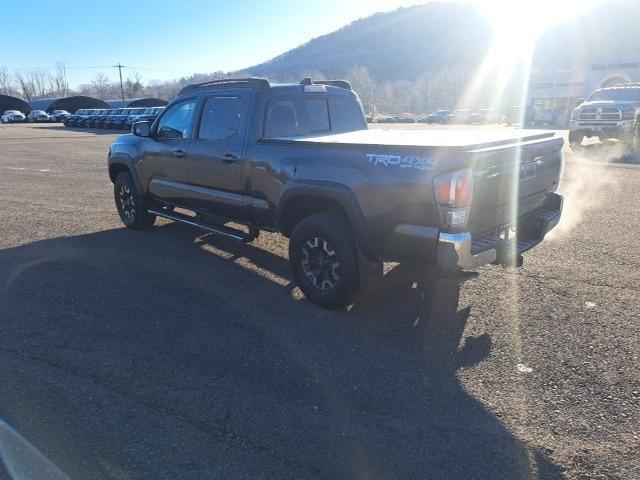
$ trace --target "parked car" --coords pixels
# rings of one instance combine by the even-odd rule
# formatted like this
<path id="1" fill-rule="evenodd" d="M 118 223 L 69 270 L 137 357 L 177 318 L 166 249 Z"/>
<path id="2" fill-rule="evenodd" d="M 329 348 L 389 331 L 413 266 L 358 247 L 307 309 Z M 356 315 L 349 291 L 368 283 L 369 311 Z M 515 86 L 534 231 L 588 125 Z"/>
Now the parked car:
<path id="1" fill-rule="evenodd" d="M 449 124 L 468 124 L 470 120 L 471 111 L 467 110 L 455 110 L 445 117 L 444 123 Z"/>
<path id="2" fill-rule="evenodd" d="M 129 110 L 128 115 L 122 126 L 123 129 L 130 130 L 133 122 L 141 120 L 139 119 L 145 112 L 148 108 L 133 108 Z"/>
<path id="3" fill-rule="evenodd" d="M 310 301 L 334 309 L 352 303 L 370 275 L 379 275 L 384 260 L 423 262 L 442 272 L 454 273 L 486 264 L 521 266 L 524 252 L 536 246 L 559 221 L 564 200 L 556 192 L 562 168 L 563 139 L 554 133 L 483 129 L 468 134 L 464 131 L 368 129 L 361 103 L 347 81 L 312 82 L 309 77 L 298 84 L 272 84 L 264 79 L 211 81 L 185 87 L 155 122 L 135 122 L 131 134 L 118 137 L 108 149 L 108 175 L 113 183 L 115 206 L 126 228 L 149 229 L 158 217 L 197 227 L 209 233 L 243 243 L 254 241 L 261 230 L 277 231 L 289 238 L 289 260 L 294 280 Z M 176 211 L 174 207 L 190 210 L 194 216 Z M 491 154 L 478 155 L 478 151 L 491 147 Z M 230 224 L 244 224 L 243 230 Z"/>
<path id="4" fill-rule="evenodd" d="M 117 109 L 103 109 L 99 114 L 95 115 L 91 122 L 91 126 L 94 128 L 105 128 L 105 125 L 110 115 L 113 115 Z"/>
<path id="5" fill-rule="evenodd" d="M 394 116 L 393 119 L 393 123 L 416 123 L 416 121 L 414 118 L 407 116 Z"/>
<path id="6" fill-rule="evenodd" d="M 148 121 L 152 122 L 155 121 L 158 116 L 163 112 L 166 107 L 162 106 L 160 107 L 152 107 L 147 109 L 143 115 L 141 115 L 138 121 Z"/>
<path id="7" fill-rule="evenodd" d="M 118 108 L 120 109 L 112 109 L 110 114 L 108 115 L 103 123 L 102 128 L 108 128 L 108 129 L 112 128 L 112 122 L 117 115 L 121 115 L 124 109 L 122 108 Z"/>
<path id="8" fill-rule="evenodd" d="M 474 124 L 494 124 L 501 123 L 501 116 L 495 111 L 491 109 L 480 109 L 476 112 L 469 115 L 469 123 Z"/>
<path id="9" fill-rule="evenodd" d="M 99 109 L 94 112 L 86 122 L 86 126 L 92 128 L 98 128 L 100 124 L 107 118 L 108 113 L 112 109 Z"/>
<path id="10" fill-rule="evenodd" d="M 63 120 L 64 125 L 68 127 L 73 127 L 77 126 L 78 122 L 86 115 L 87 115 L 90 110 L 88 109 L 79 109 L 72 115 L 71 115 Z"/>
<path id="11" fill-rule="evenodd" d="M 395 117 L 379 117 L 376 122 L 377 123 L 394 123 L 395 121 Z"/>
<path id="12" fill-rule="evenodd" d="M 444 123 L 447 116 L 451 114 L 451 110 L 437 110 L 421 120 L 421 123 L 436 124 L 440 124 Z"/>
<path id="13" fill-rule="evenodd" d="M 50 122 L 50 115 L 46 112 L 42 110 L 33 110 L 28 114 L 27 118 L 29 122 Z"/>
<path id="14" fill-rule="evenodd" d="M 21 112 L 17 110 L 9 110 L 4 112 L 0 118 L 1 123 L 8 123 L 23 122 L 26 120 L 26 116 Z"/>
<path id="15" fill-rule="evenodd" d="M 567 121 L 567 113 L 565 109 L 543 109 L 535 112 L 533 117 L 532 126 L 564 126 Z"/>
<path id="16" fill-rule="evenodd" d="M 90 119 L 94 116 L 98 109 L 89 109 L 82 115 L 76 120 L 76 127 L 78 127 L 85 128 L 89 126 L 88 123 Z"/>
<path id="17" fill-rule="evenodd" d="M 50 118 L 52 122 L 62 122 L 71 115 L 70 114 L 69 112 L 65 110 L 55 110 L 50 114 Z"/>
<path id="18" fill-rule="evenodd" d="M 118 129 L 122 129 L 124 123 L 127 119 L 129 115 L 130 108 L 122 108 L 117 110 L 117 112 L 109 117 L 107 121 L 107 128 Z"/>
<path id="19" fill-rule="evenodd" d="M 99 109 L 95 112 L 94 112 L 86 122 L 86 126 L 90 128 L 98 128 L 100 124 L 106 120 L 108 113 L 113 109 Z"/>

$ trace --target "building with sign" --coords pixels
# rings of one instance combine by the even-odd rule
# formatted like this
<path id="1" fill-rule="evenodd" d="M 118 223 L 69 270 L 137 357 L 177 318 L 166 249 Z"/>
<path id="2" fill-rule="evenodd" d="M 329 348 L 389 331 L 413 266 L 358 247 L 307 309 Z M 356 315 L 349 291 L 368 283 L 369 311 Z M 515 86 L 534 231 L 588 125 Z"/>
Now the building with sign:
<path id="1" fill-rule="evenodd" d="M 562 110 L 568 113 L 575 107 L 578 100 L 586 98 L 597 89 L 621 83 L 640 82 L 640 53 L 624 53 L 626 54 L 609 55 L 596 57 L 584 70 L 544 72 L 532 74 L 530 78 L 527 99 L 527 107 L 533 106 L 536 111 L 549 109 L 554 110 Z"/>

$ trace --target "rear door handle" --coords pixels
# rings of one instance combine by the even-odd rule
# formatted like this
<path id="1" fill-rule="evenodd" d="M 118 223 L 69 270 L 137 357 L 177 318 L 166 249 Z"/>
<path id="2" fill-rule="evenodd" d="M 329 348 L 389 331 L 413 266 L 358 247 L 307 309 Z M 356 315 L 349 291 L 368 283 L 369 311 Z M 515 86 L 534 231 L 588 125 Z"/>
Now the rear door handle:
<path id="1" fill-rule="evenodd" d="M 239 161 L 238 156 L 237 158 L 234 154 L 228 153 L 222 157 L 223 162 L 229 164 L 235 163 Z"/>
<path id="2" fill-rule="evenodd" d="M 172 152 L 173 156 L 180 158 L 187 156 L 187 153 L 181 150 L 176 150 Z"/>

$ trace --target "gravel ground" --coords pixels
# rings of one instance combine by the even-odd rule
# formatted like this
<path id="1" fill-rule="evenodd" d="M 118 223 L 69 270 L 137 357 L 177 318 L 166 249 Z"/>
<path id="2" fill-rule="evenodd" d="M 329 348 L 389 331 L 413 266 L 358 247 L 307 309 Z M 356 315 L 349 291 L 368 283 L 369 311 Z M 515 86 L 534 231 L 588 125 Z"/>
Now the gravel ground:
<path id="1" fill-rule="evenodd" d="M 286 260 L 286 242 L 277 235 L 264 234 L 251 245 L 239 245 L 164 221 L 147 233 L 124 230 L 116 214 L 106 167 L 106 148 L 116 134 L 66 129 L 56 125 L 7 125 L 0 128 L 0 417 L 15 430 L 0 423 L 0 455 L 16 479 L 37 478 L 36 473 L 56 466 L 71 479 L 347 479 L 640 479 L 640 348 L 640 167 L 619 163 L 611 148 L 591 145 L 578 157 L 568 153 L 562 188 L 567 195 L 566 215 L 553 237 L 526 255 L 521 271 L 487 267 L 463 283 L 443 279 L 431 285 L 423 271 L 409 264 L 389 265 L 384 279 L 348 311 L 326 312 L 307 302 L 293 285 Z"/>

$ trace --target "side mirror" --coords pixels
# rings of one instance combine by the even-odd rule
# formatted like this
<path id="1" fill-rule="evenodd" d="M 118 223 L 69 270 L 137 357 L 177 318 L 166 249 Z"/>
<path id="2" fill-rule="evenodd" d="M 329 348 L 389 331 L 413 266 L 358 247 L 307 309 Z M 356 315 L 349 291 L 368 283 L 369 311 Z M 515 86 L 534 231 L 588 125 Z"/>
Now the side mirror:
<path id="1" fill-rule="evenodd" d="M 151 123 L 147 121 L 141 121 L 139 122 L 134 122 L 132 125 L 132 133 L 137 136 L 142 137 L 150 137 L 150 131 Z"/>

